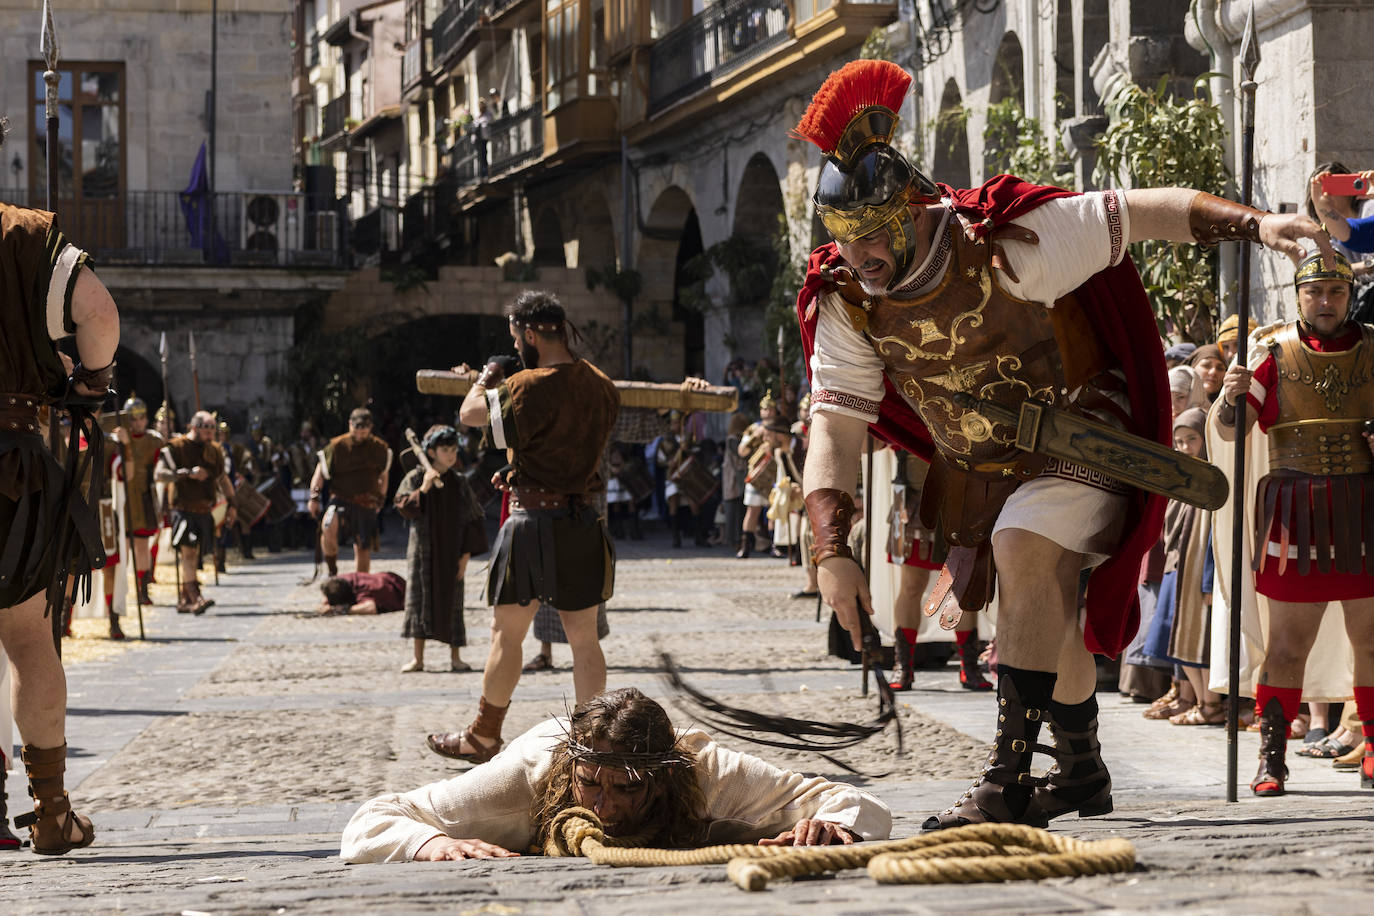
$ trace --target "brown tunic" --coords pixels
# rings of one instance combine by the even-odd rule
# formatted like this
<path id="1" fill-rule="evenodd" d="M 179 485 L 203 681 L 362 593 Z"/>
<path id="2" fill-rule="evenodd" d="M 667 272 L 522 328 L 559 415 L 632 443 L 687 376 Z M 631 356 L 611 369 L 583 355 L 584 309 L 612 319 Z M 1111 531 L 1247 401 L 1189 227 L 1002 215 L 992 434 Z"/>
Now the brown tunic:
<path id="1" fill-rule="evenodd" d="M 159 514 L 155 489 L 153 482 L 153 470 L 161 450 L 166 444 L 162 436 L 150 429 L 139 435 L 130 434 L 130 445 L 124 449 L 124 472 L 128 490 L 127 523 L 132 532 L 157 530 Z"/>
<path id="2" fill-rule="evenodd" d="M 600 473 L 601 459 L 619 410 L 619 394 L 613 382 L 587 360 L 524 371 L 514 374 L 494 392 L 501 410 L 491 413 L 492 441 L 507 448 L 509 460 L 515 470 L 510 482 L 516 486 L 535 487 L 563 494 L 581 494 L 599 491 L 605 486 Z"/>
<path id="3" fill-rule="evenodd" d="M 204 480 L 196 480 L 189 477 L 179 477 L 173 482 L 171 500 L 172 507 L 183 512 L 210 513 L 220 494 L 219 481 L 225 474 L 224 456 L 218 444 L 213 442 L 202 442 L 187 435 L 181 435 L 173 439 L 166 447 L 166 452 L 170 454 L 175 468 L 192 470 L 198 467 L 205 467 L 211 474 Z"/>
<path id="4" fill-rule="evenodd" d="M 389 448 L 382 440 L 371 434 L 360 442 L 355 442 L 349 432 L 333 438 L 324 449 L 325 459 L 327 463 L 332 496 L 357 505 L 363 505 L 375 510 L 380 508 L 382 495 L 378 493 L 378 480 L 389 465 L 391 453 Z"/>

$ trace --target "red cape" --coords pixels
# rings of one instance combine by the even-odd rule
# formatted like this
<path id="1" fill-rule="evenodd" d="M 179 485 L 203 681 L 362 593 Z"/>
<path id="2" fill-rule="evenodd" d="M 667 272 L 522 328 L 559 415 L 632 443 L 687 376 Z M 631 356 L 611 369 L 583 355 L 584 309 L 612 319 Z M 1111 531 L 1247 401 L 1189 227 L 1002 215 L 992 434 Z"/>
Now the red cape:
<path id="1" fill-rule="evenodd" d="M 1121 264 L 1093 275 L 1074 292 L 1090 323 L 1125 375 L 1133 420 L 1130 432 L 1163 443 L 1171 443 L 1171 405 L 1163 357 L 1155 318 L 1133 262 L 1126 257 Z M 1115 657 L 1129 644 L 1139 626 L 1139 605 L 1136 587 L 1142 560 L 1160 537 L 1166 499 L 1134 489 L 1130 500 L 1122 539 L 1114 553 L 1090 575 L 1086 599 L 1085 644 L 1090 651 Z M 941 185 L 942 190 L 953 202 L 954 209 L 972 221 L 994 227 L 1008 223 L 1049 200 L 1077 193 L 1057 188 L 1033 185 L 1009 175 L 999 175 L 977 189 L 957 190 Z M 885 395 L 880 405 L 878 421 L 869 427 L 875 436 L 930 461 L 934 449 L 928 429 L 884 376 Z M 834 242 L 813 251 L 797 307 L 808 378 L 818 315 L 807 316 L 808 309 L 826 282 L 820 267 L 841 262 Z"/>

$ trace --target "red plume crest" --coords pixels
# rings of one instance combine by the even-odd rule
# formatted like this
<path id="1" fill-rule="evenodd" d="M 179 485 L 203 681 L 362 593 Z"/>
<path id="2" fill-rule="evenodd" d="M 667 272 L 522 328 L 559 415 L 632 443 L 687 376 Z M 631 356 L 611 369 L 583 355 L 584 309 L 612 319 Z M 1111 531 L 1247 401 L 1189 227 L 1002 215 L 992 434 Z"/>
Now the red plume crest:
<path id="1" fill-rule="evenodd" d="M 852 61 L 830 75 L 818 90 L 802 119 L 792 132 L 792 136 L 812 142 L 828 155 L 835 150 L 846 128 L 860 111 L 871 106 L 881 106 L 898 113 L 912 80 L 911 76 L 899 66 L 887 61 L 863 59 Z"/>

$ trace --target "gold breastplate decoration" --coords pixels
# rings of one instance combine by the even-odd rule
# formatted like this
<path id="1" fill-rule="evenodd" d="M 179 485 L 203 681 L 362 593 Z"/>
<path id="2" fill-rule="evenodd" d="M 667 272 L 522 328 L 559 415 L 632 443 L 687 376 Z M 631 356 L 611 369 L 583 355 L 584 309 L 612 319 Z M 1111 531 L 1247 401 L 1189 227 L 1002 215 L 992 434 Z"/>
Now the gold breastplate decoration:
<path id="1" fill-rule="evenodd" d="M 1268 429 L 1271 467 L 1308 473 L 1342 475 L 1374 472 L 1374 460 L 1361 434 L 1364 421 L 1374 418 L 1374 329 L 1361 324 L 1362 340 L 1349 350 L 1330 353 L 1316 351 L 1302 342 L 1295 323 L 1285 326 L 1264 341 L 1276 361 L 1278 384 L 1271 396 L 1277 398 L 1279 418 Z"/>

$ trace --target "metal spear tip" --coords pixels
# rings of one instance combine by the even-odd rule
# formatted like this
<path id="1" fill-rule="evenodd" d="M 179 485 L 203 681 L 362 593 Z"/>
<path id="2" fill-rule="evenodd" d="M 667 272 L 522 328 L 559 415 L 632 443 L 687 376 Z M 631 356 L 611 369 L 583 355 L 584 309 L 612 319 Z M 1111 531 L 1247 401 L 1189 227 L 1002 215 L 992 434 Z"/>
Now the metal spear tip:
<path id="1" fill-rule="evenodd" d="M 1252 1 L 1250 8 L 1240 50 L 1240 59 L 1243 75 L 1246 80 L 1252 80 L 1261 61 L 1260 45 L 1257 36 L 1255 24 L 1254 6 Z"/>
<path id="2" fill-rule="evenodd" d="M 50 0 L 43 0 L 43 23 L 41 35 L 41 51 L 48 70 L 54 70 L 57 65 L 59 50 L 51 4 Z"/>

